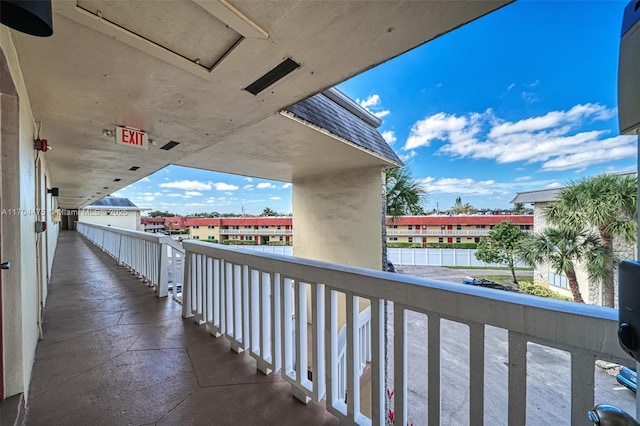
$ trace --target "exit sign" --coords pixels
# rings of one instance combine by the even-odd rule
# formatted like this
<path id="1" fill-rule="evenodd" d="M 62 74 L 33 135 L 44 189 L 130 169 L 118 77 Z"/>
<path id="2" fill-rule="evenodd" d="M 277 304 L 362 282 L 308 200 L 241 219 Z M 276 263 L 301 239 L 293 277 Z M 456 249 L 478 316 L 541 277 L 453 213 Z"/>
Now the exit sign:
<path id="1" fill-rule="evenodd" d="M 148 150 L 148 134 L 142 131 L 135 129 L 124 127 L 117 126 L 115 132 L 115 140 L 117 144 Z"/>

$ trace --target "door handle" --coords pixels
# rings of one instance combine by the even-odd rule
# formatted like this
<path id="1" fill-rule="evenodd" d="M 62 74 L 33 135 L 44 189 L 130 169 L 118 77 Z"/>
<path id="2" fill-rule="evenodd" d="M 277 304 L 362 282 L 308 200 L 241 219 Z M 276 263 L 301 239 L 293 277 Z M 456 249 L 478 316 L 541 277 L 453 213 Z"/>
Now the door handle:
<path id="1" fill-rule="evenodd" d="M 0 264 L 0 269 L 4 269 L 7 270 L 11 268 L 11 266 L 10 262 L 5 262 Z"/>

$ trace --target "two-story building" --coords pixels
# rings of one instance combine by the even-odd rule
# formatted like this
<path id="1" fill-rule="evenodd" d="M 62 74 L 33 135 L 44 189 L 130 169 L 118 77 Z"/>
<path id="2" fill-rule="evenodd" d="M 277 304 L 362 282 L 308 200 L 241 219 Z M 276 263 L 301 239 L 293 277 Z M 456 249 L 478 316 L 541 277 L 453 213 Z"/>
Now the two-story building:
<path id="1" fill-rule="evenodd" d="M 269 245 L 293 245 L 293 222 L 292 217 L 230 217 L 226 218 L 185 218 L 185 224 L 189 232 L 189 238 L 197 240 L 207 240 L 230 244 Z"/>
<path id="2" fill-rule="evenodd" d="M 530 232 L 533 228 L 534 217 L 530 215 L 501 215 L 461 215 L 457 216 L 441 215 L 417 216 L 405 216 L 397 218 L 387 217 L 387 243 L 404 243 L 422 247 L 429 243 L 451 243 L 455 244 L 468 243 L 478 243 L 481 237 L 488 236 L 490 231 L 498 224 L 504 221 L 508 221 L 517 225 L 524 231 Z"/>

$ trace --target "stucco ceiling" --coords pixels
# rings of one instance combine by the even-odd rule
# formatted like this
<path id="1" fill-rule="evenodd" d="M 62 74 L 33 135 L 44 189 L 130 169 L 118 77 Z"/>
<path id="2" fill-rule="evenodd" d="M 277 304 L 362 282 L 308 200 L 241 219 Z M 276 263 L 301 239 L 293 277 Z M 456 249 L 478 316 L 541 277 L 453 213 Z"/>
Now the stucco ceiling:
<path id="1" fill-rule="evenodd" d="M 174 164 L 285 181 L 311 175 L 357 167 L 390 165 L 388 161 L 301 123 L 280 112 L 286 107 L 332 86 L 506 4 L 510 1 L 240 1 L 206 0 L 182 1 L 54 1 L 54 35 L 47 39 L 12 32 L 35 120 L 41 125 L 41 137 L 47 138 L 53 150 L 45 153 L 52 186 L 61 187 L 60 207 L 79 208 L 170 164 Z M 154 142 L 146 151 L 115 144 L 113 136 L 105 136 L 102 131 L 119 125 L 143 129 Z M 244 89 L 288 57 L 301 66 L 256 96 Z M 170 140 L 180 143 L 170 151 L 158 149 Z"/>

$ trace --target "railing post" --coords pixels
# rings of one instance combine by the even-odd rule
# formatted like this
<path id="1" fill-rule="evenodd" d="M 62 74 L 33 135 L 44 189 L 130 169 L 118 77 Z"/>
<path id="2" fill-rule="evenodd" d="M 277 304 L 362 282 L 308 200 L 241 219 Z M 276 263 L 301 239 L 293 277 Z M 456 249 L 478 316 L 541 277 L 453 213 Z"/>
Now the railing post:
<path id="1" fill-rule="evenodd" d="M 182 292 L 183 296 L 182 299 L 182 317 L 186 319 L 193 317 L 191 302 L 191 289 L 192 263 L 191 261 L 192 257 L 192 253 L 188 251 L 185 251 L 183 263 L 183 275 Z"/>
<path id="2" fill-rule="evenodd" d="M 167 244 L 162 242 L 159 243 L 160 247 L 159 253 L 158 266 L 159 274 L 157 286 L 157 297 L 168 297 L 168 257 Z M 174 282 L 174 288 L 173 291 L 176 292 L 176 286 Z M 176 281 L 174 276 L 174 281 Z"/>

